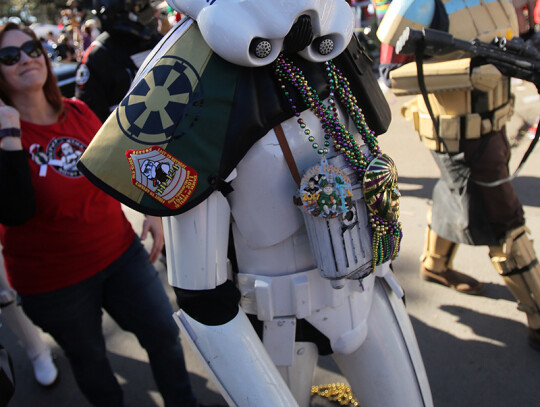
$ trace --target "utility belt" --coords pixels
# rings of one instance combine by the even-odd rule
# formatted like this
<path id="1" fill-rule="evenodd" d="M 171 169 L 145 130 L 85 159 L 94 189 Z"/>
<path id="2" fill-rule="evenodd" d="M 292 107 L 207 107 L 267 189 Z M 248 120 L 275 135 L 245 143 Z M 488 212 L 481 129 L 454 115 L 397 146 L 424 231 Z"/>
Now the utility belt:
<path id="1" fill-rule="evenodd" d="M 439 123 L 438 134 L 444 141 L 449 152 L 458 152 L 460 139 L 477 139 L 493 131 L 500 130 L 510 118 L 513 112 L 514 98 L 510 91 L 510 79 L 502 75 L 495 67 L 488 64 L 471 69 L 471 63 L 469 57 L 456 60 L 424 64 L 424 81 L 432 111 Z M 413 120 L 415 128 L 424 144 L 430 149 L 436 151 L 444 151 L 444 147 L 439 143 L 435 128 L 429 114 L 418 83 L 416 63 L 409 63 L 391 72 L 392 88 L 396 95 L 417 94 L 417 97 L 402 107 L 402 114 L 405 118 Z"/>
<path id="2" fill-rule="evenodd" d="M 514 108 L 514 95 L 507 97 L 505 103 L 494 109 L 480 113 L 468 113 L 459 115 L 455 114 L 441 114 L 437 116 L 439 127 L 438 131 L 439 137 L 443 139 L 449 153 L 459 152 L 460 139 L 464 139 L 468 140 L 477 139 L 494 131 L 501 130 L 506 123 L 511 118 Z M 418 133 L 420 138 L 428 149 L 440 152 L 445 152 L 445 147 L 438 140 L 434 125 L 428 113 L 417 108 L 410 106 L 415 129 Z"/>
<path id="3" fill-rule="evenodd" d="M 459 144 L 461 139 L 471 140 L 477 139 L 494 131 L 501 130 L 506 123 L 512 116 L 514 104 L 513 96 L 506 104 L 492 111 L 485 113 L 473 113 L 462 115 L 441 115 L 438 117 L 439 125 L 439 137 L 443 139 L 449 152 L 459 152 Z M 445 148 L 438 140 L 434 125 L 429 114 L 416 111 L 413 113 L 415 128 L 426 147 L 435 151 L 444 152 Z"/>

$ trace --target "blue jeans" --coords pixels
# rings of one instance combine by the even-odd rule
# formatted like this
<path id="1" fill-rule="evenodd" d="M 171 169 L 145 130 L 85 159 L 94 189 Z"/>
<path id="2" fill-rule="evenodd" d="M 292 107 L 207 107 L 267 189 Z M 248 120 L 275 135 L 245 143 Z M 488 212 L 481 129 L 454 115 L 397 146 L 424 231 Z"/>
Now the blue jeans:
<path id="1" fill-rule="evenodd" d="M 179 336 L 179 330 L 172 317 L 173 310 L 158 275 L 138 237 L 135 236 L 133 243 L 117 260 L 100 273 L 74 285 L 42 294 L 21 295 L 22 307 L 33 322 L 51 335 L 65 352 L 81 391 L 94 406 L 105 407 L 119 407 L 123 405 L 123 395 L 122 390 L 114 375 L 106 355 L 105 341 L 102 330 L 102 309 L 106 310 L 121 328 L 134 334 L 147 353 L 157 386 L 167 407 L 192 406 L 197 404 L 191 388 Z"/>

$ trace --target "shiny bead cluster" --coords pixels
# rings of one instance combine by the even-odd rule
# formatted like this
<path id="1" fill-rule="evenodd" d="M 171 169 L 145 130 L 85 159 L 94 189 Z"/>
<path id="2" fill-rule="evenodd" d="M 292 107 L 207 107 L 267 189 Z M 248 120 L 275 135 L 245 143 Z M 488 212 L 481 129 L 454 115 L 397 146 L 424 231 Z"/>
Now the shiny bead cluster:
<path id="1" fill-rule="evenodd" d="M 334 65 L 332 61 L 326 61 L 326 69 L 329 77 L 329 81 L 331 92 L 334 93 L 336 88 L 341 102 L 345 106 L 347 111 L 352 119 L 364 142 L 368 147 L 373 156 L 377 156 L 381 154 L 381 152 L 375 133 L 368 127 L 361 109 L 359 108 L 357 100 L 351 91 L 349 83 L 338 68 Z M 351 143 L 355 143 L 354 138 Z M 350 144 L 349 140 L 346 141 Z"/>
<path id="2" fill-rule="evenodd" d="M 350 387 L 343 383 L 333 383 L 326 385 L 312 386 L 311 391 L 311 396 L 317 395 L 328 399 L 336 402 L 343 406 L 351 405 L 357 407 L 360 405 L 354 398 Z"/>
<path id="3" fill-rule="evenodd" d="M 372 249 L 372 268 L 389 260 L 396 258 L 399 253 L 402 235 L 401 225 L 402 224 L 396 221 L 390 222 L 380 218 L 373 213 L 369 213 L 369 220 L 372 227 L 373 234 Z"/>
<path id="4" fill-rule="evenodd" d="M 350 88 L 349 82 L 332 61 L 325 62 L 330 92 L 327 105 L 321 101 L 317 93 L 308 83 L 302 71 L 281 53 L 274 63 L 275 74 L 283 94 L 287 97 L 299 125 L 318 154 L 323 155 L 327 153 L 332 140 L 335 151 L 341 153 L 350 167 L 358 173 L 361 181 L 372 158 L 382 154 L 375 133 L 369 127 L 355 97 Z M 399 252 L 402 234 L 401 225 L 398 221 L 387 221 L 370 212 L 370 223 L 372 230 L 372 248 L 373 252 L 372 269 L 388 260 L 396 258 Z M 292 86 L 297 91 L 305 105 L 314 113 L 319 120 L 324 132 L 325 146 L 321 149 L 301 117 L 288 86 Z M 335 98 L 337 98 L 346 109 L 370 154 L 364 153 L 352 135 L 339 120 Z"/>

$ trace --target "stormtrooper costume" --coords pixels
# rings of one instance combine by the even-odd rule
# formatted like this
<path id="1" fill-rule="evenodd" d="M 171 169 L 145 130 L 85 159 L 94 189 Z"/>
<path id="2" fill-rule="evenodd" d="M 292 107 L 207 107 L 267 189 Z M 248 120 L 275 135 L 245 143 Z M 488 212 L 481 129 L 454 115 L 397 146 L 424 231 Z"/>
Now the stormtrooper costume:
<path id="1" fill-rule="evenodd" d="M 362 405 L 422 405 L 431 403 L 427 382 L 410 323 L 399 298 L 402 294 L 386 263 L 378 267 L 375 273 L 361 280 L 347 280 L 342 290 L 334 289 L 317 271 L 300 212 L 292 203 L 295 186 L 274 131 L 270 132 L 252 147 L 229 178 L 233 191 L 226 197 L 216 191 L 204 202 L 184 214 L 164 219 L 167 247 L 174 248 L 168 258 L 169 279 L 172 286 L 188 290 L 213 290 L 228 280 L 227 247 L 231 220 L 238 265 L 238 285 L 241 292 L 241 307 L 229 322 L 212 326 L 201 323 L 182 310 L 175 315 L 186 336 L 202 356 L 227 400 L 233 405 L 308 405 L 312 378 L 317 356 L 317 346 L 311 342 L 294 342 L 297 320 L 303 318 L 329 339 L 334 357 Z M 298 16 L 309 10 L 318 37 L 330 32 L 335 38 L 335 55 L 347 45 L 352 32 L 352 19 L 346 2 L 301 1 L 292 6 L 283 2 L 217 2 L 210 6 L 204 1 L 169 1 L 170 6 L 196 20 L 205 39 L 213 50 L 225 59 L 241 65 L 259 66 L 273 62 L 282 48 L 281 43 Z M 293 117 L 281 124 L 298 168 L 307 168 L 319 158 L 308 145 Z M 265 58 L 259 58 L 248 51 L 254 37 L 270 39 L 271 51 Z M 319 145 L 324 145 L 323 133 L 315 115 L 307 113 L 303 116 Z M 322 56 L 310 46 L 300 53 L 307 59 L 318 63 L 333 55 Z M 257 316 L 264 326 L 261 343 L 245 313 Z M 347 120 L 341 108 L 338 116 Z M 384 377 L 385 386 L 376 385 Z"/>
<path id="2" fill-rule="evenodd" d="M 432 400 L 426 373 L 413 330 L 402 300 L 403 292 L 390 268 L 390 261 L 373 260 L 371 230 L 361 185 L 345 162 L 344 155 L 329 147 L 320 120 L 313 111 L 304 109 L 274 125 L 249 146 L 233 168 L 215 182 L 223 185 L 177 214 L 164 217 L 169 283 L 174 287 L 180 309 L 174 316 L 186 338 L 229 404 L 239 406 L 308 406 L 313 376 L 319 354 L 331 354 L 350 384 L 356 398 L 362 406 L 432 406 Z M 229 63 L 250 68 L 264 67 L 274 63 L 284 49 L 290 49 L 290 31 L 307 40 L 297 53 L 307 63 L 323 63 L 339 56 L 349 45 L 353 31 L 353 15 L 346 1 L 310 0 L 243 1 L 169 0 L 170 7 L 188 16 L 172 29 L 142 65 L 132 88 L 132 93 L 178 38 L 189 35 L 195 26 L 211 50 Z M 317 224 L 294 200 L 301 188 L 319 176 L 327 178 L 319 185 L 326 186 L 330 180 L 337 191 L 347 191 L 347 199 L 333 201 L 332 209 L 339 211 L 339 207 L 354 207 L 354 219 L 336 216 L 333 210 Z M 334 115 L 361 145 L 363 140 L 344 106 L 330 97 L 323 102 L 334 107 Z M 388 214 L 397 213 L 397 191 L 390 190 L 372 197 L 388 203 Z M 347 263 L 342 274 L 325 278 L 320 269 L 330 269 L 340 262 Z M 79 167 L 87 174 L 93 162 L 88 153 L 90 146 Z M 141 156 L 158 153 L 155 146 L 141 151 Z M 382 154 L 376 164 L 384 167 L 390 160 Z M 131 168 L 137 168 L 136 156 L 129 150 Z M 333 173 L 320 175 L 323 167 L 336 169 Z M 341 222 L 337 228 L 328 226 L 332 221 Z M 315 237 L 321 224 L 324 236 Z M 133 177 L 140 181 L 142 176 L 134 170 Z M 338 233 L 327 237 L 331 227 Z M 360 148 L 369 156 L 367 145 Z M 341 241 L 332 247 L 328 241 Z M 295 177 L 295 169 L 303 176 Z"/>

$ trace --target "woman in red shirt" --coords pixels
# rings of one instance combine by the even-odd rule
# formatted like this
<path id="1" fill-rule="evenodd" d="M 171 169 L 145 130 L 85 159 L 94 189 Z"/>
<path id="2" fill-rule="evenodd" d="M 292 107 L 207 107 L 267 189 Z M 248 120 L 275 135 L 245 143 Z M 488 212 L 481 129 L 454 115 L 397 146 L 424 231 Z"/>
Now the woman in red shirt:
<path id="1" fill-rule="evenodd" d="M 150 259 L 125 216 L 119 203 L 96 188 L 82 176 L 75 164 L 102 123 L 83 102 L 62 98 L 51 68 L 40 43 L 33 32 L 8 22 L 0 31 L 0 235 L 7 274 L 11 285 L 19 293 L 25 313 L 46 332 L 50 333 L 66 354 L 80 389 L 94 406 L 123 406 L 123 394 L 107 359 L 101 321 L 104 308 L 123 329 L 133 332 L 148 353 L 155 379 L 167 406 L 196 406 L 185 367 L 178 329 L 172 318 L 172 308 Z M 149 217 L 144 225 L 155 236 L 150 258 L 154 261 L 164 245 L 160 219 Z"/>

